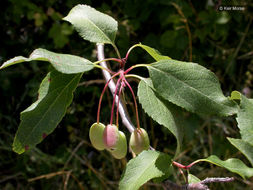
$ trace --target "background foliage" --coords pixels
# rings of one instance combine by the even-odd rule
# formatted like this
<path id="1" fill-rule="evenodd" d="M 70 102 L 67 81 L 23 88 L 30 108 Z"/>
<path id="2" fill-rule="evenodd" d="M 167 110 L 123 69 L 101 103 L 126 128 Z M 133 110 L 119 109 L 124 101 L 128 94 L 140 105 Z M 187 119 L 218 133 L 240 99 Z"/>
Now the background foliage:
<path id="1" fill-rule="evenodd" d="M 221 82 L 223 90 L 227 96 L 233 90 L 237 90 L 252 98 L 251 91 L 253 83 L 253 71 L 252 52 L 253 46 L 252 13 L 253 3 L 242 0 L 232 2 L 246 7 L 247 11 L 216 11 L 217 2 L 211 1 L 190 1 L 146 0 L 145 2 L 134 0 L 89 1 L 73 0 L 62 1 L 50 0 L 43 1 L 15 0 L 1 2 L 1 30 L 0 63 L 17 55 L 28 56 L 35 48 L 44 48 L 52 51 L 79 55 L 91 60 L 96 60 L 95 46 L 79 37 L 70 24 L 61 20 L 73 6 L 80 3 L 89 5 L 115 18 L 119 23 L 119 31 L 115 42 L 123 55 L 131 45 L 141 42 L 157 49 L 163 54 L 179 60 L 186 61 L 192 60 L 215 72 Z M 130 155 L 125 159 L 117 161 L 105 152 L 100 153 L 90 146 L 88 139 L 88 131 L 90 126 L 96 119 L 96 114 L 98 99 L 104 83 L 100 70 L 94 70 L 86 74 L 74 95 L 74 101 L 68 109 L 67 114 L 54 133 L 49 136 L 36 148 L 22 155 L 18 155 L 12 152 L 11 145 L 19 122 L 20 112 L 37 99 L 37 90 L 42 79 L 48 70 L 48 65 L 41 62 L 32 64 L 23 64 L 0 71 L 0 78 L 0 189 L 67 189 L 117 189 L 117 183 Z M 223 159 L 236 156 L 249 165 L 248 160 L 227 141 L 226 137 L 238 138 L 239 134 L 235 119 L 227 118 L 205 117 L 184 112 L 185 119 L 184 124 L 185 135 L 183 141 L 182 153 L 176 158 L 181 162 L 187 164 L 199 158 L 207 157 L 213 153 Z M 148 130 L 153 148 L 166 153 L 174 154 L 176 147 L 176 141 L 172 134 L 153 121 L 140 109 L 141 125 Z M 197 164 L 190 172 L 201 179 L 213 176 L 220 177 L 234 175 L 221 168 L 215 167 L 208 164 Z M 253 185 L 250 179 L 243 181 L 238 175 L 235 183 L 215 185 L 219 189 L 251 189 Z M 149 63 L 151 58 L 140 49 L 130 55 L 128 65 L 139 63 Z M 111 97 L 108 91 L 108 98 L 103 100 L 102 109 L 102 119 L 108 123 Z M 175 169 L 175 176 L 171 176 L 172 180 L 180 183 L 184 181 Z M 158 184 L 148 183 L 143 187 L 147 189 L 160 188 Z M 107 57 L 116 56 L 109 46 L 106 46 Z M 131 99 L 126 96 L 128 103 L 130 114 L 134 111 Z M 143 76 L 147 75 L 146 70 L 137 70 Z M 42 175 L 46 175 L 37 180 L 32 178 Z M 221 3 L 228 4 L 228 0 Z"/>

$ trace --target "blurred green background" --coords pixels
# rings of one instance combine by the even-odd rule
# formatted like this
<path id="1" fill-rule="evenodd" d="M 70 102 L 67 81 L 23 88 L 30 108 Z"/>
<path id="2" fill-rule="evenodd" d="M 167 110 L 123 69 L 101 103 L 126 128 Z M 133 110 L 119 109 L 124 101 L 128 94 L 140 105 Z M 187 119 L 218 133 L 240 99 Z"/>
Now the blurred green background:
<path id="1" fill-rule="evenodd" d="M 95 45 L 81 39 L 70 24 L 61 20 L 76 4 L 87 4 L 115 18 L 119 24 L 119 28 L 116 43 L 122 55 L 133 45 L 139 42 L 157 49 L 163 54 L 179 60 L 196 62 L 213 71 L 219 78 L 224 93 L 227 97 L 234 90 L 238 90 L 251 97 L 253 82 L 253 32 L 252 28 L 253 10 L 253 2 L 245 0 L 225 0 L 221 1 L 207 0 L 200 1 L 186 0 L 148 0 L 144 1 L 132 0 L 111 0 L 106 1 L 92 0 L 7 0 L 1 1 L 0 22 L 0 64 L 13 57 L 19 55 L 27 56 L 35 49 L 40 47 L 53 51 L 77 55 L 96 61 Z M 126 159 L 118 160 L 113 159 L 107 152 L 99 152 L 90 146 L 88 136 L 89 127 L 96 121 L 96 115 L 98 100 L 104 84 L 100 70 L 94 70 L 84 75 L 81 82 L 74 95 L 74 101 L 68 109 L 65 117 L 53 133 L 34 149 L 21 155 L 14 153 L 11 148 L 14 136 L 19 124 L 19 113 L 36 100 L 40 82 L 49 69 L 49 64 L 42 62 L 33 62 L 18 65 L 0 71 L 0 190 L 39 189 L 47 190 L 56 189 L 116 189 L 121 174 L 127 162 L 131 157 L 130 152 Z M 188 164 L 194 160 L 214 154 L 223 159 L 234 157 L 240 158 L 249 166 L 248 162 L 243 155 L 230 145 L 226 137 L 239 137 L 238 130 L 234 118 L 203 117 L 185 112 L 185 135 L 182 152 L 176 160 L 184 164 Z M 158 150 L 173 155 L 176 148 L 176 140 L 166 129 L 151 120 L 139 106 L 139 110 L 142 126 L 148 130 L 152 145 Z M 238 176 L 223 169 L 202 163 L 195 166 L 191 169 L 191 173 L 202 179 L 209 177 L 219 177 L 236 176 L 236 181 L 229 184 L 211 184 L 210 189 L 253 189 L 252 179 L 243 180 Z M 139 63 L 149 63 L 153 60 L 141 49 L 135 49 L 129 57 L 128 66 Z M 108 91 L 102 105 L 101 119 L 108 124 L 111 105 L 111 97 Z M 219 5 L 233 5 L 245 6 L 246 11 L 219 11 Z M 176 168 L 169 180 L 184 184 L 183 179 Z M 132 98 L 126 92 L 126 98 L 130 114 L 134 122 Z M 116 56 L 111 46 L 107 45 L 105 49 L 106 57 Z M 142 189 L 163 189 L 157 184 L 150 182 Z M 141 69 L 136 72 L 143 76 L 147 76 L 146 71 Z M 132 85 L 136 91 L 137 83 L 131 80 Z M 111 68 L 118 69 L 113 64 Z"/>

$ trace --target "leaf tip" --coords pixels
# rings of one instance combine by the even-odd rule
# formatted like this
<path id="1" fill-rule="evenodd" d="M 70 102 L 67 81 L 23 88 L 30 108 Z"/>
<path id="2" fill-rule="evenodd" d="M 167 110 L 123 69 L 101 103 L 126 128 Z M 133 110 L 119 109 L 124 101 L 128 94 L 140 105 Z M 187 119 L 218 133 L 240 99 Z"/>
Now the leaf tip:
<path id="1" fill-rule="evenodd" d="M 68 17 L 68 15 L 64 17 L 63 16 L 62 20 L 67 21 L 69 22 Z"/>
<path id="2" fill-rule="evenodd" d="M 14 144 L 12 150 L 18 154 L 21 154 L 25 152 L 25 147 L 19 147 L 15 145 Z M 29 150 L 29 147 L 28 148 Z"/>

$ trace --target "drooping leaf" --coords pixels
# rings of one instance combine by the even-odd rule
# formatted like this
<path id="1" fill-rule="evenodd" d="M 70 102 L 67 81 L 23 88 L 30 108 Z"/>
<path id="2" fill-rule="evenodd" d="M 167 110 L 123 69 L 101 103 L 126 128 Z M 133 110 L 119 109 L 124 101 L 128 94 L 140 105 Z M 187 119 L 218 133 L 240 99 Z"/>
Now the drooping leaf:
<path id="1" fill-rule="evenodd" d="M 23 153 L 26 149 L 34 147 L 35 145 L 39 143 L 49 134 L 54 130 L 65 114 L 67 108 L 70 104 L 72 100 L 73 96 L 73 92 L 77 86 L 82 74 L 63 74 L 58 72 L 54 70 L 47 75 L 43 80 L 40 86 L 39 91 L 39 95 L 38 100 L 25 110 L 21 114 L 21 122 L 17 131 L 14 141 L 13 146 L 13 150 L 19 154 Z"/>
<path id="2" fill-rule="evenodd" d="M 253 168 L 250 168 L 245 165 L 241 160 L 233 158 L 228 159 L 224 161 L 219 159 L 217 156 L 213 155 L 212 155 L 205 159 L 200 159 L 196 161 L 199 162 L 203 161 L 211 163 L 217 165 L 217 166 L 225 168 L 230 171 L 234 173 L 240 174 L 239 175 L 243 178 L 248 177 L 252 177 L 253 175 Z"/>
<path id="3" fill-rule="evenodd" d="M 237 113 L 237 107 L 236 103 L 223 95 L 219 82 L 216 76 L 212 72 L 201 66 L 195 63 L 188 62 L 184 62 L 173 60 L 162 60 L 148 66 L 149 73 L 153 83 L 155 89 L 157 93 L 165 99 L 187 110 L 195 113 L 206 114 L 215 114 L 225 116 L 232 115 Z"/>
<path id="4" fill-rule="evenodd" d="M 233 145 L 239 150 L 247 157 L 253 167 L 253 145 L 252 145 L 245 141 L 241 139 L 227 138 L 232 145 Z"/>
<path id="5" fill-rule="evenodd" d="M 253 145 L 253 100 L 251 100 L 242 95 L 241 98 L 241 103 L 240 108 L 238 112 L 236 120 L 237 120 L 241 135 L 242 140 L 249 143 L 249 144 Z M 253 150 L 252 151 L 253 153 Z"/>
<path id="6" fill-rule="evenodd" d="M 114 44 L 115 39 L 118 26 L 117 22 L 111 17 L 98 11 L 91 7 L 86 5 L 78 5 L 71 9 L 69 13 L 63 20 L 69 21 L 74 27 L 78 32 L 82 38 L 91 42 L 98 43 L 105 43 Z"/>
<path id="7" fill-rule="evenodd" d="M 164 175 L 169 169 L 169 165 L 171 164 L 171 160 L 169 156 L 165 154 L 156 151 L 152 151 L 151 150 L 147 151 L 144 151 L 135 158 L 129 161 L 123 174 L 122 175 L 119 185 L 119 189 L 122 190 L 136 190 L 149 180 L 153 178 L 160 177 Z"/>
<path id="8" fill-rule="evenodd" d="M 233 145 L 239 150 L 247 157 L 253 167 L 253 100 L 247 98 L 235 90 L 231 95 L 231 98 L 236 99 L 240 104 L 240 108 L 238 112 L 236 120 L 237 120 L 239 129 L 240 129 L 241 139 L 228 138 L 229 142 Z"/>
<path id="9" fill-rule="evenodd" d="M 177 147 L 177 153 L 179 153 L 181 147 L 183 135 L 182 130 L 181 121 L 179 117 L 180 115 L 179 109 L 178 111 L 175 106 L 169 102 L 166 101 L 157 95 L 153 87 L 152 81 L 148 78 L 149 79 L 144 79 L 140 81 L 138 88 L 138 97 L 141 104 L 146 113 L 154 120 L 165 127 L 176 137 L 178 146 Z"/>
<path id="10" fill-rule="evenodd" d="M 11 59 L 5 62 L 0 68 L 1 69 L 20 63 L 24 62 L 28 62 L 36 60 L 41 61 L 45 61 L 50 62 L 55 69 L 60 72 L 68 74 L 79 73 L 91 70 L 95 66 L 90 61 L 81 57 L 67 54 L 56 53 L 43 49 L 40 48 L 33 51 L 29 58 L 26 58 L 22 56 L 18 56 Z"/>
<path id="11" fill-rule="evenodd" d="M 170 57 L 161 55 L 161 53 L 157 50 L 148 46 L 141 44 L 137 44 L 134 46 L 139 47 L 141 47 L 142 48 L 150 54 L 156 61 L 165 60 L 171 59 Z"/>

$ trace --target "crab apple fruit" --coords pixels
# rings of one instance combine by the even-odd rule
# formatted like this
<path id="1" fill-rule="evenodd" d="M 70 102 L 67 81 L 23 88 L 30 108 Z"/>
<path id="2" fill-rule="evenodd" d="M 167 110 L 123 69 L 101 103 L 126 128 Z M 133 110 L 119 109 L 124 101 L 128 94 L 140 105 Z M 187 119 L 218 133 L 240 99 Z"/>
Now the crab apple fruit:
<path id="1" fill-rule="evenodd" d="M 121 159 L 125 157 L 127 153 L 127 142 L 125 134 L 121 131 L 119 131 L 119 138 L 116 144 L 116 146 L 114 150 L 110 151 L 114 158 L 119 159 Z"/>
<path id="2" fill-rule="evenodd" d="M 150 143 L 148 135 L 146 131 L 142 128 L 138 129 L 138 128 L 134 130 L 134 133 L 133 131 L 130 137 L 130 140 L 129 145 L 131 149 L 135 154 L 139 154 L 140 153 L 144 150 L 148 150 L 150 145 Z"/>
<path id="3" fill-rule="evenodd" d="M 109 150 L 114 150 L 116 147 L 117 143 L 119 139 L 119 134 L 118 127 L 115 125 L 108 124 L 105 128 L 103 134 L 103 140 L 105 147 Z"/>
<path id="4" fill-rule="evenodd" d="M 91 127 L 89 131 L 89 136 L 91 143 L 95 149 L 96 148 L 98 150 L 103 150 L 105 149 L 105 145 L 103 141 L 103 134 L 105 127 L 105 125 L 101 123 L 94 123 Z"/>

